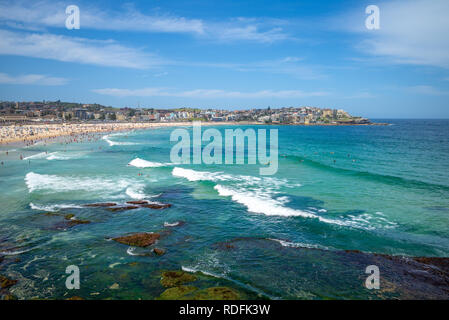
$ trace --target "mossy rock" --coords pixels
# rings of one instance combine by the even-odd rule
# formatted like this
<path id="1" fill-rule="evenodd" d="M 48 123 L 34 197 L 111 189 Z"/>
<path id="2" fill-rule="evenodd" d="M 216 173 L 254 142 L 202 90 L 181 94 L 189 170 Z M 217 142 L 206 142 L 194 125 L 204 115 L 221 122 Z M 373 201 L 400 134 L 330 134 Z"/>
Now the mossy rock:
<path id="1" fill-rule="evenodd" d="M 85 220 L 79 220 L 75 219 L 77 220 L 71 220 L 67 222 L 67 226 L 69 227 L 73 227 L 78 225 L 89 224 L 91 223 L 91 221 Z"/>
<path id="2" fill-rule="evenodd" d="M 75 215 L 73 214 L 67 214 L 63 217 L 67 220 L 69 220 L 75 217 Z"/>
<path id="3" fill-rule="evenodd" d="M 166 252 L 166 250 L 158 248 L 154 248 L 153 251 L 157 256 L 161 256 L 165 254 Z"/>
<path id="4" fill-rule="evenodd" d="M 70 298 L 65 299 L 67 300 L 74 301 L 86 300 L 83 298 L 78 296 L 74 296 Z"/>
<path id="5" fill-rule="evenodd" d="M 142 247 L 146 247 L 155 243 L 160 237 L 161 236 L 157 233 L 136 233 L 138 234 L 133 234 L 128 236 L 124 236 L 111 239 L 117 242 L 131 246 Z"/>
<path id="6" fill-rule="evenodd" d="M 170 288 L 166 290 L 162 293 L 158 299 L 163 300 L 178 300 L 185 299 L 185 296 L 197 290 L 197 288 L 193 286 L 179 286 L 171 288 Z"/>
<path id="7" fill-rule="evenodd" d="M 5 289 L 10 287 L 14 285 L 18 282 L 17 280 L 13 280 L 1 275 L 0 276 L 0 288 Z"/>
<path id="8" fill-rule="evenodd" d="M 241 299 L 241 295 L 236 291 L 230 288 L 226 287 L 212 287 L 200 291 L 196 294 L 194 295 L 193 300 L 239 300 Z"/>
<path id="9" fill-rule="evenodd" d="M 183 271 L 166 271 L 162 273 L 162 278 L 159 282 L 165 287 L 174 287 L 179 286 L 185 283 L 192 282 L 198 279 L 195 276 Z"/>

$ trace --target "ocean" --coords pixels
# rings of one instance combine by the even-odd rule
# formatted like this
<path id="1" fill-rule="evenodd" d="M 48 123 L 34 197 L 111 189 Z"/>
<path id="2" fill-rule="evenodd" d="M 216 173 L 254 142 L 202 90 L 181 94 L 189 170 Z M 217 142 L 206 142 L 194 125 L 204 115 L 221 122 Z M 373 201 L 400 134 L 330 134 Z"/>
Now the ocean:
<path id="1" fill-rule="evenodd" d="M 55 143 L 47 145 L 39 143 L 31 147 L 0 147 L 0 160 L 5 163 L 0 167 L 0 254 L 3 258 L 0 274 L 19 280 L 9 291 L 20 299 L 62 299 L 79 296 L 85 299 L 158 299 L 166 289 L 160 282 L 162 271 L 181 270 L 198 277 L 192 284 L 199 291 L 212 287 L 229 287 L 245 299 L 379 299 L 402 298 L 448 298 L 447 290 L 430 276 L 414 274 L 410 269 L 420 268 L 408 260 L 398 260 L 389 256 L 424 257 L 449 257 L 449 120 L 377 120 L 390 124 L 385 126 L 241 126 L 242 129 L 279 129 L 279 168 L 274 176 L 261 176 L 257 165 L 173 165 L 170 160 L 170 135 L 174 127 L 108 134 L 97 140 L 67 144 Z M 133 248 L 110 239 L 137 232 L 160 232 L 161 237 L 155 246 L 166 251 L 159 257 L 151 253 L 151 248 Z M 121 204 L 135 200 L 144 200 L 173 205 L 169 208 L 159 210 L 144 208 L 114 212 L 101 207 L 85 207 L 86 204 L 110 202 Z M 365 287 L 366 266 L 379 265 L 381 289 L 369 290 Z M 66 268 L 72 264 L 80 269 L 80 290 L 66 289 Z M 68 214 L 91 223 L 67 226 L 64 216 Z M 220 132 L 234 126 L 216 126 Z"/>

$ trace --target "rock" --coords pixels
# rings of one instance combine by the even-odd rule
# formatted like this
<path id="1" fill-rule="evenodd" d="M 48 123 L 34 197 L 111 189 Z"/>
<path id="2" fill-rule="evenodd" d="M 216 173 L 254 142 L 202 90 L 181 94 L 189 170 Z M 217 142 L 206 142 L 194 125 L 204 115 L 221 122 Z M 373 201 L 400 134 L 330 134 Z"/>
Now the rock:
<path id="1" fill-rule="evenodd" d="M 68 227 L 72 227 L 83 224 L 90 224 L 91 222 L 87 220 L 78 220 L 74 219 L 76 220 L 71 220 L 66 223 L 66 224 Z"/>
<path id="2" fill-rule="evenodd" d="M 81 300 L 86 300 L 83 298 L 78 296 L 74 296 L 70 298 L 65 299 L 68 300 L 78 301 Z"/>
<path id="3" fill-rule="evenodd" d="M 226 287 L 211 287 L 213 288 L 209 288 L 199 291 L 193 298 L 193 300 L 237 300 L 241 299 L 241 298 L 240 294 L 236 291 L 230 288 Z"/>
<path id="4" fill-rule="evenodd" d="M 169 204 L 163 204 L 155 203 L 151 203 L 149 204 L 145 204 L 141 205 L 141 207 L 153 209 L 164 209 L 169 208 L 173 205 Z"/>
<path id="5" fill-rule="evenodd" d="M 114 212 L 130 210 L 138 209 L 140 207 L 136 206 L 120 206 L 118 207 L 111 207 L 106 209 L 113 212 Z"/>
<path id="6" fill-rule="evenodd" d="M 48 216 L 59 216 L 62 214 L 55 212 L 44 212 L 46 213 L 42 213 L 43 215 Z"/>
<path id="7" fill-rule="evenodd" d="M 136 233 L 138 234 L 133 234 L 128 236 L 124 236 L 111 239 L 117 242 L 131 246 L 144 247 L 146 247 L 153 244 L 160 238 L 160 234 L 156 233 Z"/>
<path id="8" fill-rule="evenodd" d="M 13 280 L 1 275 L 0 276 L 0 288 L 5 289 L 10 287 L 14 285 L 18 282 L 17 280 Z"/>
<path id="9" fill-rule="evenodd" d="M 93 204 L 87 204 L 84 206 L 89 207 L 112 207 L 118 205 L 115 203 L 95 203 Z"/>
<path id="10" fill-rule="evenodd" d="M 67 220 L 70 220 L 76 216 L 73 214 L 67 214 L 63 217 Z"/>
<path id="11" fill-rule="evenodd" d="M 109 287 L 109 289 L 114 290 L 118 290 L 120 287 L 118 283 L 115 283 Z"/>
<path id="12" fill-rule="evenodd" d="M 148 201 L 144 200 L 138 200 L 134 201 L 127 201 L 126 203 L 130 204 L 139 205 L 148 204 Z"/>
<path id="13" fill-rule="evenodd" d="M 167 289 L 160 295 L 159 299 L 162 300 L 179 300 L 183 298 L 187 295 L 197 290 L 197 288 L 193 286 L 178 286 L 171 288 Z"/>
<path id="14" fill-rule="evenodd" d="M 19 299 L 15 296 L 10 294 L 7 294 L 3 296 L 2 300 L 9 301 L 17 300 Z"/>
<path id="15" fill-rule="evenodd" d="M 128 266 L 134 267 L 138 265 L 140 263 L 136 262 L 132 262 L 128 264 L 130 265 Z"/>
<path id="16" fill-rule="evenodd" d="M 448 272 L 449 274 L 449 258 L 441 257 L 415 257 L 414 260 L 420 263 L 437 267 L 443 271 Z"/>
<path id="17" fill-rule="evenodd" d="M 188 282 L 192 282 L 196 280 L 196 276 L 193 275 L 183 271 L 166 271 L 162 273 L 162 278 L 160 282 L 161 282 L 162 286 L 167 287 L 176 287 Z"/>
<path id="18" fill-rule="evenodd" d="M 158 248 L 154 248 L 153 251 L 156 255 L 160 256 L 164 255 L 166 251 L 163 249 Z"/>

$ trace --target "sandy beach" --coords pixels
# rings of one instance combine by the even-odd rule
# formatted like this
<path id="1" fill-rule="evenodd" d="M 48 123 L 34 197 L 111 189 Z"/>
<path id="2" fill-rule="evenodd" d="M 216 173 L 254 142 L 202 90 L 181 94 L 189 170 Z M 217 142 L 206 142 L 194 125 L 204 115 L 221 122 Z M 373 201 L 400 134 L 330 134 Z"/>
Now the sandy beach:
<path id="1" fill-rule="evenodd" d="M 96 133 L 105 133 L 121 131 L 128 131 L 140 129 L 182 126 L 191 126 L 192 122 L 178 122 L 156 123 L 145 123 L 109 123 L 93 124 L 89 123 L 71 124 L 42 124 L 0 126 L 0 145 L 9 144 L 16 144 L 16 143 L 28 145 L 41 141 L 49 142 L 58 137 L 72 137 L 75 139 L 79 136 L 87 136 Z M 202 122 L 201 125 L 234 125 L 238 124 L 243 125 L 256 123 L 214 122 Z"/>

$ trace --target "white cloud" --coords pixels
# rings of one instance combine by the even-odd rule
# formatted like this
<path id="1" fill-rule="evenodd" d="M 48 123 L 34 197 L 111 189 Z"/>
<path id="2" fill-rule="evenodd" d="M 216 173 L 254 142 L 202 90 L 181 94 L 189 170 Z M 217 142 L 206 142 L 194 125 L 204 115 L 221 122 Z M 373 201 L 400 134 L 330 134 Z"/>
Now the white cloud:
<path id="1" fill-rule="evenodd" d="M 45 75 L 35 74 L 31 74 L 16 76 L 11 76 L 4 73 L 0 73 L 0 84 L 11 84 L 28 85 L 32 84 L 36 85 L 53 86 L 57 86 L 67 84 L 68 80 L 64 78 L 54 77 L 50 77 Z"/>
<path id="2" fill-rule="evenodd" d="M 366 38 L 359 46 L 365 53 L 380 58 L 387 58 L 389 63 L 437 66 L 438 67 L 449 68 L 449 20 L 447 16 L 449 11 L 449 0 L 414 0 L 402 1 L 395 0 L 377 3 L 380 9 L 380 30 L 367 30 L 364 26 L 364 20 L 366 16 L 362 10 L 359 14 L 350 14 L 345 23 L 346 28 L 352 31 L 361 32 Z"/>
<path id="3" fill-rule="evenodd" d="M 154 56 L 145 54 L 139 50 L 122 46 L 111 40 L 93 40 L 49 34 L 12 32 L 0 29 L 0 54 L 7 55 L 15 55 L 56 60 L 67 62 L 73 62 L 85 64 L 142 69 L 160 64 L 162 61 Z"/>
<path id="4" fill-rule="evenodd" d="M 285 21 L 273 19 L 260 19 L 234 18 L 219 22 L 207 22 L 200 19 L 191 19 L 168 14 L 162 14 L 156 11 L 152 14 L 141 13 L 129 4 L 124 6 L 122 10 L 114 11 L 103 9 L 89 5 L 79 4 L 81 29 L 89 29 L 115 31 L 149 32 L 154 33 L 189 33 L 208 40 L 225 42 L 236 41 L 249 41 L 263 43 L 271 43 L 291 38 L 284 31 L 282 27 Z M 37 2 L 23 1 L 0 0 L 0 22 L 6 26 L 17 29 L 40 30 L 47 28 L 65 28 L 65 21 L 67 17 L 65 9 L 70 2 L 52 2 L 45 0 Z"/>
<path id="5" fill-rule="evenodd" d="M 174 32 L 181 33 L 203 33 L 203 24 L 201 20 L 165 15 L 145 15 L 134 9 L 131 5 L 126 5 L 120 12 L 110 12 L 88 5 L 79 5 L 81 16 L 81 27 L 89 29 L 114 30 L 121 31 L 164 32 L 170 33 Z M 65 28 L 65 21 L 67 17 L 65 10 L 67 6 L 74 3 L 42 1 L 37 2 L 23 1 L 14 1 L 6 0 L 0 2 L 0 21 L 13 22 L 20 24 L 24 27 L 36 28 L 38 26 L 48 27 Z"/>
<path id="6" fill-rule="evenodd" d="M 106 88 L 104 89 L 96 89 L 91 91 L 99 94 L 120 97 L 153 97 L 157 96 L 170 97 L 197 98 L 300 98 L 314 96 L 324 96 L 328 94 L 327 92 L 318 91 L 316 92 L 306 92 L 298 90 L 283 90 L 279 91 L 267 90 L 252 92 L 229 91 L 214 89 L 198 89 L 187 91 L 172 91 L 166 88 L 153 88 L 131 89 Z"/>

